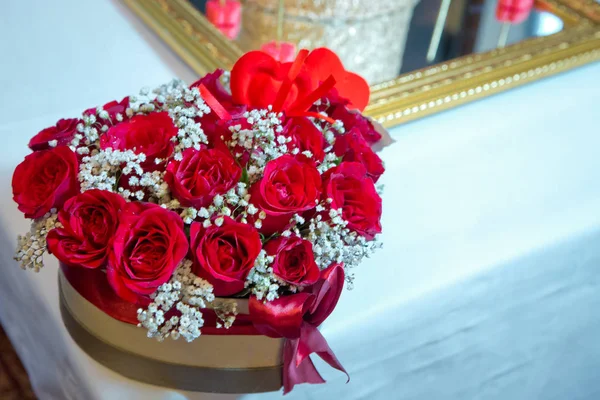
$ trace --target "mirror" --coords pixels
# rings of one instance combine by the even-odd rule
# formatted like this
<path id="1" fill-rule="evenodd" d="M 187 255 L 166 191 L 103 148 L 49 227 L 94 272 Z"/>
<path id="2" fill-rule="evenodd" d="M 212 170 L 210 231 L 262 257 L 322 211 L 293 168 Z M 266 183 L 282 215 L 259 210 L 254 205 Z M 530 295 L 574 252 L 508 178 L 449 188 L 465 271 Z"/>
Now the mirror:
<path id="1" fill-rule="evenodd" d="M 561 18 L 536 6 L 523 22 L 514 25 L 500 23 L 496 17 L 497 0 L 373 0 L 352 2 L 335 0 L 324 1 L 286 0 L 281 1 L 282 10 L 278 10 L 279 0 L 242 0 L 241 5 L 241 24 L 238 34 L 232 39 L 244 51 L 260 49 L 261 45 L 278 39 L 294 43 L 297 48 L 329 47 L 339 55 L 347 69 L 360 74 L 372 85 L 396 78 L 399 74 L 412 71 L 469 54 L 485 52 L 530 38 L 551 35 L 560 31 L 564 27 Z M 196 9 L 206 15 L 208 0 L 189 0 Z M 281 11 L 281 27 L 278 20 Z"/>
<path id="2" fill-rule="evenodd" d="M 122 0 L 200 75 L 218 68 L 229 69 L 245 51 L 259 48 L 267 42 L 292 43 L 298 48 L 328 47 L 337 52 L 346 68 L 364 76 L 371 85 L 371 99 L 365 113 L 385 126 L 389 127 L 444 110 L 600 59 L 600 5 L 598 0 L 453 0 Z M 222 5 L 230 2 L 239 4 L 237 25 L 207 15 L 212 4 Z M 501 22 L 506 15 L 512 15 L 511 24 Z M 520 7 L 524 4 L 532 7 L 523 11 Z"/>

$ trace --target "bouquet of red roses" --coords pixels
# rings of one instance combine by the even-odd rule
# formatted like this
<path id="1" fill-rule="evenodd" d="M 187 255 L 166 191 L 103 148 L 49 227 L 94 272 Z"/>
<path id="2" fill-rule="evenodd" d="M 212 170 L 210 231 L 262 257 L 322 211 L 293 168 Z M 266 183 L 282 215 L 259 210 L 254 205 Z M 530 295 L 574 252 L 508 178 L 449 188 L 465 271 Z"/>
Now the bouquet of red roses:
<path id="1" fill-rule="evenodd" d="M 25 268 L 39 270 L 42 266 L 45 251 L 58 258 L 65 276 L 80 294 L 111 317 L 147 328 L 147 337 L 195 340 L 202 332 L 246 327 L 256 334 L 286 339 L 283 351 L 283 383 L 287 392 L 298 382 L 323 382 L 308 356 L 315 351 L 333 367 L 344 371 L 316 327 L 335 309 L 344 281 L 353 284 L 351 269 L 378 247 L 382 206 L 375 184 L 384 170 L 381 160 L 370 147 L 382 137 L 369 120 L 359 113 L 368 103 L 369 88 L 363 79 L 344 70 L 338 58 L 327 49 L 301 50 L 294 62 L 281 64 L 263 52 L 249 52 L 238 61 L 228 75 L 219 70 L 188 86 L 178 81 L 85 111 L 80 118 L 62 120 L 33 137 L 28 146 L 33 150 L 15 170 L 12 183 L 15 202 L 26 217 L 32 219 L 32 230 L 20 238 L 15 259 Z M 237 322 L 236 298 L 249 298 L 249 318 Z M 217 303 L 217 298 L 230 298 L 234 301 Z"/>

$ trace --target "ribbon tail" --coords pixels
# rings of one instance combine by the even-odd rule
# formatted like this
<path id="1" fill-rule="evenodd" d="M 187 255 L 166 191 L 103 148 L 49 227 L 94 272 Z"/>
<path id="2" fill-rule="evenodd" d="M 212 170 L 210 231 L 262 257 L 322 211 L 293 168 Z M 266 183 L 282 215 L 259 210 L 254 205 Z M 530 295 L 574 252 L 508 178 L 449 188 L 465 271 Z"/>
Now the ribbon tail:
<path id="1" fill-rule="evenodd" d="M 332 367 L 344 373 L 347 378 L 347 382 L 349 382 L 350 378 L 347 372 L 335 355 L 325 339 L 320 332 L 315 326 L 309 324 L 305 324 L 301 333 L 300 344 L 305 344 L 310 352 L 309 354 L 314 352 Z"/>
<path id="2" fill-rule="evenodd" d="M 283 373 L 283 379 L 284 395 L 290 392 L 296 384 L 307 383 L 316 384 L 325 383 L 325 381 L 319 373 L 311 359 L 308 357 L 298 365 L 296 363 L 296 356 L 300 339 L 289 339 L 285 341 L 283 353 L 284 358 Z"/>
<path id="3" fill-rule="evenodd" d="M 221 120 L 228 120 L 233 119 L 229 113 L 210 91 L 207 87 L 202 84 L 198 86 L 200 94 L 206 103 Z"/>
<path id="4" fill-rule="evenodd" d="M 315 353 L 332 367 L 346 374 L 349 383 L 349 376 L 347 372 L 328 345 L 326 340 L 315 326 L 305 323 L 302 328 L 300 339 L 287 340 L 284 349 L 284 369 L 283 373 L 284 393 L 285 394 L 292 390 L 295 384 L 304 383 L 324 383 L 325 381 L 319 373 L 309 355 Z"/>
<path id="5" fill-rule="evenodd" d="M 291 66 L 287 76 L 279 90 L 276 96 L 273 106 L 273 111 L 278 112 L 282 110 L 290 90 L 293 82 L 301 71 L 301 68 L 309 52 L 305 49 L 300 50 Z"/>
<path id="6" fill-rule="evenodd" d="M 307 111 L 315 102 L 323 97 L 335 86 L 336 82 L 335 78 L 333 76 L 329 76 L 326 80 L 319 85 L 314 91 L 308 94 L 305 98 L 297 100 L 296 102 L 289 107 L 288 114 L 293 115 Z"/>
<path id="7" fill-rule="evenodd" d="M 312 117 L 318 119 L 323 120 L 331 124 L 335 124 L 335 120 L 325 115 L 315 112 L 310 112 L 306 111 L 308 112 L 301 113 L 297 116 L 301 116 Z"/>

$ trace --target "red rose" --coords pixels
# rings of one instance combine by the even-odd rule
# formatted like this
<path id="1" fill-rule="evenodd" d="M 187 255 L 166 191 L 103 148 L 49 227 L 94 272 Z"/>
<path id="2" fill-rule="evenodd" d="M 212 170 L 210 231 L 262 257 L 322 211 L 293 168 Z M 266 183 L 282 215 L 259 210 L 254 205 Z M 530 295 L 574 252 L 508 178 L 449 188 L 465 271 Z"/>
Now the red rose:
<path id="1" fill-rule="evenodd" d="M 136 115 L 129 120 L 111 127 L 106 133 L 101 136 L 100 145 L 101 149 L 111 148 L 115 150 L 132 150 L 137 154 L 144 153 L 146 156 L 146 165 L 153 169 L 157 167 L 155 161 L 156 158 L 165 159 L 169 157 L 173 150 L 173 142 L 170 140 L 177 135 L 178 130 L 169 116 L 167 112 L 158 112 L 145 115 Z"/>
<path id="2" fill-rule="evenodd" d="M 306 286 L 314 284 L 319 278 L 320 271 L 314 259 L 312 243 L 295 236 L 287 238 L 281 237 L 268 241 L 264 248 L 266 252 L 270 255 L 274 256 L 273 269 L 274 274 L 286 282 L 298 286 Z"/>
<path id="3" fill-rule="evenodd" d="M 192 223 L 190 232 L 191 244 L 191 249 L 194 259 L 194 273 L 210 282 L 214 287 L 214 295 L 219 296 L 228 296 L 239 292 L 243 289 L 246 278 L 260 252 L 262 245 L 258 232 L 250 225 L 237 222 L 228 217 L 224 217 L 224 221 L 221 226 L 213 225 L 205 229 L 202 224 L 197 222 Z"/>
<path id="4" fill-rule="evenodd" d="M 269 105 L 274 105 L 280 88 L 287 77 L 292 63 L 280 63 L 271 56 L 261 51 L 251 51 L 242 56 L 233 67 L 231 71 L 230 85 L 234 101 L 239 104 L 244 104 L 256 108 L 265 108 Z M 289 90 L 282 104 L 282 110 L 293 104 L 296 100 L 303 99 L 316 88 L 319 83 L 307 68 L 303 67 L 292 82 Z"/>
<path id="5" fill-rule="evenodd" d="M 114 250 L 110 257 L 107 272 L 108 281 L 118 296 L 131 303 L 135 303 L 143 296 L 151 295 L 161 285 L 169 281 L 177 267 L 185 256 L 188 250 L 188 242 L 183 229 L 183 223 L 179 215 L 155 204 L 132 202 L 121 212 L 119 224 L 115 237 L 113 246 Z"/>
<path id="6" fill-rule="evenodd" d="M 56 125 L 42 130 L 30 140 L 29 145 L 30 149 L 34 150 L 34 151 L 50 149 L 48 142 L 55 140 L 58 145 L 68 145 L 74 137 L 77 132 L 77 125 L 82 121 L 79 119 L 61 119 L 56 124 Z"/>
<path id="7" fill-rule="evenodd" d="M 288 148 L 298 148 L 301 152 L 306 151 L 310 151 L 315 159 L 319 161 L 323 161 L 325 154 L 324 150 L 328 145 L 328 144 L 319 128 L 309 119 L 305 117 L 295 117 L 289 119 L 285 125 L 282 135 L 289 137 L 292 139 L 288 144 Z"/>
<path id="8" fill-rule="evenodd" d="M 38 151 L 28 155 L 16 168 L 12 178 L 13 198 L 18 205 L 18 209 L 24 213 L 25 217 L 34 219 L 41 217 L 53 208 L 60 208 L 64 202 L 79 192 L 79 183 L 77 178 L 78 170 L 77 156 L 66 146 L 59 146 L 51 149 Z"/>
<path id="9" fill-rule="evenodd" d="M 342 161 L 355 161 L 361 163 L 366 168 L 368 176 L 376 183 L 385 170 L 381 158 L 374 152 L 358 130 L 357 128 L 354 128 L 345 134 L 337 136 L 334 148 L 335 154 L 339 157 L 343 157 Z"/>
<path id="10" fill-rule="evenodd" d="M 183 206 L 196 208 L 205 207 L 211 204 L 215 195 L 225 193 L 232 188 L 239 182 L 241 175 L 241 169 L 230 154 L 214 149 L 204 149 L 199 151 L 192 149 L 184 151 L 182 161 L 171 161 L 166 169 L 165 180 L 171 189 L 173 195 Z"/>
<path id="11" fill-rule="evenodd" d="M 353 129 L 357 129 L 368 143 L 370 145 L 374 144 L 380 140 L 381 140 L 382 136 L 375 128 L 371 121 L 366 117 L 355 111 L 349 111 L 344 105 L 340 104 L 341 105 L 334 105 L 329 108 L 328 114 L 332 119 L 341 121 L 344 125 L 346 132 L 348 132 Z"/>
<path id="12" fill-rule="evenodd" d="M 342 208 L 342 218 L 348 222 L 348 228 L 371 240 L 376 234 L 381 232 L 381 225 L 382 201 L 375 188 L 373 181 L 367 176 L 367 172 L 362 164 L 355 162 L 343 162 L 338 166 L 327 171 L 324 177 L 324 197 L 332 199 L 331 208 L 336 209 Z"/>
<path id="13" fill-rule="evenodd" d="M 113 123 L 117 123 L 117 114 L 121 114 L 123 119 L 127 119 L 126 109 L 129 107 L 129 97 L 127 96 L 119 102 L 114 100 L 105 104 L 102 109 L 107 112 L 110 119 Z M 96 115 L 96 108 L 91 108 L 84 111 L 84 115 Z"/>
<path id="14" fill-rule="evenodd" d="M 70 266 L 90 268 L 97 268 L 105 265 L 110 251 L 113 238 L 117 229 L 119 217 L 119 211 L 125 207 L 126 202 L 120 195 L 106 191 L 94 189 L 77 195 L 68 200 L 58 215 L 58 221 L 62 224 L 63 228 L 55 228 L 48 233 L 47 240 L 48 250 L 62 262 Z"/>
<path id="15" fill-rule="evenodd" d="M 250 202 L 267 214 L 260 232 L 270 234 L 281 231 L 288 224 L 291 217 L 296 213 L 300 214 L 315 207 L 321 192 L 321 177 L 313 161 L 303 156 L 296 157 L 289 155 L 284 155 L 267 163 L 263 178 L 250 187 Z"/>

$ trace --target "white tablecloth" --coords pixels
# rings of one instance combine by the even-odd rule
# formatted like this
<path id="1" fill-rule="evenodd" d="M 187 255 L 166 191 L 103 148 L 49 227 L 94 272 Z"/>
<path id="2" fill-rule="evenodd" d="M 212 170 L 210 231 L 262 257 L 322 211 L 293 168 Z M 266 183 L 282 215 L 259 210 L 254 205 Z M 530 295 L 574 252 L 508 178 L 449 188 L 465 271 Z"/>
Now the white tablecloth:
<path id="1" fill-rule="evenodd" d="M 329 383 L 325 385 L 297 386 L 287 399 L 499 399 L 600 399 L 600 234 L 600 135 L 597 112 L 600 101 L 600 65 L 592 65 L 392 130 L 396 142 L 382 153 L 386 165 L 384 205 L 384 249 L 360 267 L 355 290 L 345 291 L 335 312 L 324 325 L 323 333 L 353 379 L 347 386 L 342 375 L 317 363 Z M 39 274 L 20 271 L 12 258 L 16 234 L 27 231 L 28 225 L 11 200 L 10 182 L 13 169 L 27 153 L 26 143 L 33 134 L 62 117 L 74 116 L 85 109 L 166 81 L 175 75 L 191 80 L 194 75 L 118 2 L 65 0 L 56 1 L 7 0 L 0 14 L 0 90 L 0 180 L 3 190 L 0 195 L 0 319 L 29 372 L 35 390 L 41 399 L 137 399 L 266 400 L 280 398 L 280 393 L 242 396 L 180 393 L 130 381 L 95 363 L 74 344 L 62 325 L 58 309 L 55 260 L 48 256 L 47 268 Z"/>

